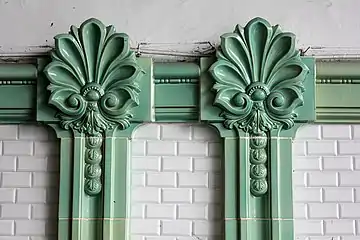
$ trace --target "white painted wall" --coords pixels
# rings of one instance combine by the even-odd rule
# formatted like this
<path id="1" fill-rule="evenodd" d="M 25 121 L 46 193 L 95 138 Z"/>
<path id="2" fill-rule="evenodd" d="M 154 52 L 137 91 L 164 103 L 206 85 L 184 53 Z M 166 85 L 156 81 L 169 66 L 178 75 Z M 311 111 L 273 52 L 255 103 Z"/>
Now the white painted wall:
<path id="1" fill-rule="evenodd" d="M 183 48 L 194 49 L 200 45 L 183 45 L 187 43 L 192 43 L 200 41 L 209 41 L 217 44 L 220 34 L 232 31 L 236 23 L 244 25 L 252 18 L 258 16 L 266 18 L 273 24 L 279 24 L 286 30 L 294 32 L 298 38 L 298 47 L 305 48 L 309 46 L 316 48 L 326 48 L 321 51 L 314 50 L 307 53 L 326 54 L 343 53 L 341 54 L 360 53 L 360 1 L 356 0 L 274 0 L 271 1 L 257 0 L 248 1 L 230 0 L 213 0 L 140 0 L 136 1 L 128 0 L 4 0 L 0 0 L 0 53 L 14 53 L 35 52 L 49 50 L 38 46 L 53 45 L 53 36 L 59 33 L 67 32 L 71 24 L 78 25 L 86 19 L 94 16 L 107 24 L 114 24 L 119 31 L 128 33 L 133 41 L 133 46 L 140 42 L 157 43 L 181 43 L 181 47 L 177 45 L 167 46 L 165 48 Z"/>

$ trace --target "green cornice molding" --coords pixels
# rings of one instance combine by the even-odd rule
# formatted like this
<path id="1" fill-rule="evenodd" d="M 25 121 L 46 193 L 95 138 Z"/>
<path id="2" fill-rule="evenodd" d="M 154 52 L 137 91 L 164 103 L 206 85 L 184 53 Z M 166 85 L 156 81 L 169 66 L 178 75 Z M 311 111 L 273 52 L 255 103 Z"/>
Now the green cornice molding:
<path id="1" fill-rule="evenodd" d="M 330 58 L 316 58 L 316 74 L 317 80 L 338 79 L 360 79 L 360 70 L 359 66 L 360 62 L 360 58 L 358 59 L 348 59 L 340 58 L 342 59 Z M 317 83 L 321 83 L 319 80 Z"/>
<path id="2" fill-rule="evenodd" d="M 154 99 L 155 121 L 162 122 L 195 122 L 199 121 L 199 88 L 200 66 L 196 62 L 185 63 L 181 62 L 175 63 L 162 63 L 154 62 L 153 82 L 154 84 Z"/>
<path id="3" fill-rule="evenodd" d="M 316 84 L 316 118 L 315 122 L 322 123 L 359 123 L 360 113 L 360 104 L 353 100 L 357 97 L 358 88 L 360 81 L 360 59 L 352 59 L 321 58 L 316 60 L 315 68 Z M 197 88 L 199 84 L 200 68 L 200 63 L 196 62 L 185 63 L 181 62 L 159 63 L 155 61 L 153 64 L 154 72 L 154 82 L 161 86 L 156 86 L 158 95 L 154 92 L 159 104 L 157 121 L 172 121 L 179 122 L 190 121 L 199 121 L 198 110 L 200 102 L 198 101 Z M 50 58 L 44 57 L 40 57 L 35 59 L 39 64 L 9 63 L 4 63 L 0 64 L 0 93 L 8 99 L 16 93 L 20 97 L 11 101 L 2 101 L 0 104 L 0 122 L 5 123 L 14 123 L 33 122 L 40 121 L 39 117 L 36 119 L 39 112 L 36 108 L 37 95 L 36 86 L 41 85 L 42 71 L 41 66 L 43 62 L 48 62 Z M 181 106 L 182 102 L 175 102 L 168 106 L 164 106 L 165 99 L 157 97 L 165 93 L 170 95 L 176 87 L 167 85 L 174 84 L 178 86 L 189 83 L 194 85 L 191 92 L 186 92 L 190 97 L 183 99 L 189 107 L 183 111 L 177 110 L 175 106 Z M 340 98 L 334 98 L 334 94 Z M 167 88 L 172 90 L 167 92 Z M 45 88 L 45 94 L 48 94 Z"/>
<path id="4" fill-rule="evenodd" d="M 360 123 L 360 103 L 356 99 L 358 98 L 360 90 L 360 59 L 324 59 L 317 59 L 316 64 L 316 122 L 321 123 Z"/>
<path id="5" fill-rule="evenodd" d="M 114 27 L 105 25 L 97 19 L 89 19 L 78 27 L 72 26 L 69 33 L 60 34 L 55 37 L 55 48 L 46 56 L 23 60 L 9 61 L 0 64 L 0 93 L 4 100 L 0 102 L 0 123 L 24 123 L 35 122 L 52 126 L 60 140 L 60 169 L 59 240 L 126 240 L 129 236 L 129 201 L 131 153 L 131 137 L 135 128 L 144 123 L 155 122 L 201 122 L 217 129 L 224 145 L 225 240 L 287 240 L 294 239 L 292 205 L 292 154 L 291 149 L 292 141 L 299 126 L 314 122 L 341 123 L 360 122 L 360 104 L 356 100 L 360 91 L 360 59 L 318 59 L 301 55 L 295 44 L 295 35 L 282 30 L 278 25 L 272 25 L 262 18 L 255 18 L 243 27 L 238 24 L 233 31 L 220 36 L 221 43 L 214 54 L 208 57 L 200 57 L 190 62 L 157 62 L 155 57 L 137 57 L 129 45 L 127 34 L 116 32 Z"/>

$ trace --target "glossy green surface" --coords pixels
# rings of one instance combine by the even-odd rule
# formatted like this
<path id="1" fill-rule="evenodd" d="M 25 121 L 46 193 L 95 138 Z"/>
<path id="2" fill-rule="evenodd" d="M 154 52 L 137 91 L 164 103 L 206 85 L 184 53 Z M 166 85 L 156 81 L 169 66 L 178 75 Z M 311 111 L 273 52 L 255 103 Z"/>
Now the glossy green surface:
<path id="1" fill-rule="evenodd" d="M 200 68 L 198 64 L 194 63 L 154 63 L 154 99 L 155 121 L 162 122 L 180 122 L 199 121 L 199 112 L 198 108 L 199 102 L 199 84 Z"/>
<path id="2" fill-rule="evenodd" d="M 266 132 L 276 129 L 290 129 L 294 124 L 294 120 L 297 116 L 296 109 L 304 104 L 303 95 L 305 88 L 303 83 L 309 71 L 305 63 L 301 60 L 299 51 L 295 49 L 295 35 L 282 32 L 278 26 L 273 27 L 263 19 L 257 18 L 250 21 L 244 29 L 238 25 L 233 33 L 222 34 L 220 48 L 217 52 L 217 60 L 209 69 L 210 73 L 216 81 L 212 88 L 217 92 L 213 104 L 223 110 L 219 116 L 225 119 L 224 124 L 227 129 L 240 129 L 250 134 L 250 137 L 257 139 L 250 141 L 250 176 L 251 180 L 250 191 L 255 196 L 260 196 L 266 193 L 268 189 L 267 176 Z"/>
<path id="3" fill-rule="evenodd" d="M 316 121 L 320 123 L 360 123 L 360 103 L 354 99 L 358 98 L 360 87 L 360 60 L 338 60 L 322 59 L 317 61 L 316 101 L 316 114 L 317 116 Z"/>
<path id="4" fill-rule="evenodd" d="M 67 132 L 73 135 L 73 145 L 61 147 L 73 153 L 72 170 L 72 186 L 60 186 L 66 190 L 65 196 L 72 196 L 72 207 L 70 217 L 73 221 L 59 224 L 59 238 L 71 230 L 71 239 L 85 239 L 89 240 L 110 239 L 117 233 L 117 238 L 125 239 L 127 232 L 124 224 L 115 224 L 113 217 L 126 218 L 127 199 L 114 199 L 115 184 L 113 180 L 115 173 L 124 175 L 126 179 L 120 179 L 119 184 L 125 183 L 124 187 L 120 187 L 122 196 L 126 196 L 127 186 L 127 166 L 129 150 L 127 146 L 129 140 L 117 141 L 118 147 L 123 151 L 114 158 L 115 150 L 112 144 L 115 140 L 107 139 L 116 130 L 124 131 L 131 126 L 130 120 L 134 117 L 133 109 L 139 106 L 140 96 L 144 101 L 148 100 L 149 94 L 140 95 L 142 86 L 148 94 L 150 89 L 146 82 L 140 86 L 140 81 L 146 72 L 140 65 L 128 43 L 128 35 L 121 33 L 116 33 L 114 27 L 106 26 L 96 19 L 89 19 L 78 28 L 72 26 L 69 34 L 61 34 L 55 37 L 55 49 L 52 53 L 52 59 L 43 70 L 46 78 L 42 78 L 41 87 L 45 87 L 51 92 L 48 96 L 48 108 L 52 107 L 57 112 L 48 109 L 38 115 L 38 119 L 47 121 L 52 118 L 58 118 L 57 131 Z M 149 61 L 143 60 L 142 65 L 150 66 Z M 116 208 L 107 201 L 118 202 Z M 146 104 L 141 110 L 151 109 Z M 148 80 L 151 76 L 151 66 L 148 75 Z M 44 104 L 45 97 L 38 102 Z M 114 171 L 119 165 L 122 170 Z M 145 111 L 146 116 L 151 114 Z M 102 186 L 105 180 L 106 187 Z M 111 192 L 107 191 L 110 186 Z M 46 64 L 39 64 L 41 67 Z"/>
<path id="5" fill-rule="evenodd" d="M 48 103 L 58 109 L 58 116 L 61 120 L 60 125 L 65 129 L 72 129 L 90 135 L 94 135 L 115 127 L 126 128 L 130 125 L 130 120 L 133 116 L 131 110 L 139 104 L 139 96 L 140 90 L 138 82 L 144 72 L 137 62 L 134 52 L 130 48 L 127 34 L 116 33 L 113 26 L 107 27 L 95 19 L 89 19 L 82 24 L 79 29 L 72 25 L 70 34 L 61 34 L 55 37 L 55 50 L 52 54 L 52 62 L 43 70 L 50 82 L 48 89 L 51 93 Z"/>
<path id="6" fill-rule="evenodd" d="M 155 61 L 154 66 L 154 78 L 157 79 L 195 79 L 199 78 L 200 74 L 200 68 L 198 64 L 196 63 L 160 63 L 162 62 L 156 63 Z"/>
<path id="7" fill-rule="evenodd" d="M 243 28 L 238 25 L 234 32 L 223 34 L 217 55 L 194 62 L 159 63 L 150 58 L 136 58 L 129 46 L 128 35 L 116 32 L 112 26 L 107 27 L 97 19 L 89 19 L 78 28 L 73 26 L 68 34 L 61 34 L 55 37 L 55 48 L 51 58 L 41 57 L 35 59 L 36 64 L 0 64 L 0 93 L 4 101 L 0 101 L 0 123 L 40 122 L 52 126 L 60 140 L 60 153 L 59 240 L 129 240 L 131 145 L 132 133 L 139 124 L 150 122 L 202 122 L 216 128 L 221 136 L 224 147 L 223 165 L 225 185 L 224 190 L 225 240 L 294 240 L 292 206 L 292 161 L 291 142 L 299 125 L 314 121 L 338 123 L 360 122 L 360 106 L 357 100 L 360 84 L 360 60 L 315 60 L 310 57 L 301 57 L 295 46 L 295 35 L 288 33 L 260 18 L 255 18 Z"/>
<path id="8" fill-rule="evenodd" d="M 36 100 L 36 95 L 34 94 L 36 90 L 36 81 L 38 73 L 35 65 L 29 64 L 22 64 L 9 63 L 5 64 L 0 64 L 0 95 L 3 99 L 0 103 L 0 123 L 25 122 L 34 120 L 35 116 Z"/>
<path id="9" fill-rule="evenodd" d="M 51 93 L 48 103 L 58 110 L 57 116 L 60 120 L 60 126 L 65 129 L 85 134 L 85 167 L 84 171 L 85 181 L 84 191 L 91 196 L 99 194 L 102 188 L 101 178 L 102 142 L 102 132 L 116 128 L 125 129 L 130 126 L 130 120 L 133 116 L 131 110 L 139 105 L 139 96 L 140 90 L 138 82 L 144 72 L 137 63 L 134 52 L 130 48 L 127 34 L 116 33 L 113 26 L 107 27 L 96 19 L 89 19 L 82 24 L 79 29 L 72 26 L 69 34 L 61 34 L 55 37 L 55 50 L 52 54 L 52 60 L 43 71 L 50 82 L 47 88 Z"/>
<path id="10" fill-rule="evenodd" d="M 198 102 L 198 98 L 199 84 L 197 83 L 194 84 L 190 83 L 182 83 L 180 84 L 165 84 L 155 85 L 155 120 L 162 122 L 171 122 L 176 121 L 181 122 L 194 121 L 198 121 L 199 117 Z"/>
<path id="11" fill-rule="evenodd" d="M 301 58 L 299 52 L 295 47 L 295 37 L 292 33 L 282 32 L 279 26 L 272 26 L 262 18 L 255 18 L 243 28 L 237 25 L 234 32 L 222 35 L 221 42 L 215 58 L 203 59 L 201 63 L 202 68 L 201 85 L 201 120 L 206 120 L 214 123 L 224 138 L 225 184 L 225 216 L 226 220 L 225 229 L 225 240 L 232 239 L 261 240 L 273 239 L 282 240 L 294 238 L 292 219 L 291 148 L 291 141 L 295 134 L 294 126 L 298 122 L 307 121 L 313 121 L 315 116 L 315 108 L 314 104 L 315 92 L 314 62 L 308 59 Z"/>
<path id="12" fill-rule="evenodd" d="M 36 80 L 38 73 L 36 66 L 32 64 L 19 64 L 9 63 L 7 64 L 1 64 L 0 67 L 0 84 L 15 84 L 13 83 L 22 84 L 31 84 L 35 85 L 35 81 L 30 81 L 32 80 Z M 15 80 L 20 80 L 18 81 Z"/>
<path id="13" fill-rule="evenodd" d="M 137 125 L 134 124 L 124 131 L 107 132 L 105 140 L 105 147 L 104 151 L 106 155 L 105 158 L 105 178 L 104 182 L 106 187 L 104 191 L 103 210 L 104 208 L 103 221 L 103 230 L 102 239 L 113 240 L 124 239 L 128 239 L 129 235 L 130 201 L 130 190 L 131 184 L 130 180 L 131 174 L 130 175 L 131 165 L 131 139 L 130 141 L 131 134 Z"/>

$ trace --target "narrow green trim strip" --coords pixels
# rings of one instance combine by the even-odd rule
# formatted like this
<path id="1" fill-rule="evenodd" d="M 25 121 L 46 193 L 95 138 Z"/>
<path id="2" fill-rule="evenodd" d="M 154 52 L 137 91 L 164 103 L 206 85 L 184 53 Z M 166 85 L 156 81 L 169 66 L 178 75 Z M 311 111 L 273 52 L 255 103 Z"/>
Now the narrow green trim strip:
<path id="1" fill-rule="evenodd" d="M 21 79 L 28 80 L 37 78 L 38 72 L 36 66 L 31 64 L 16 64 L 10 63 L 12 64 L 0 64 L 0 79 L 10 80 Z M 27 82 L 26 80 L 25 83 Z"/>
<path id="2" fill-rule="evenodd" d="M 293 205 L 292 192 L 293 188 L 292 183 L 292 140 L 300 124 L 296 124 L 295 128 L 285 131 L 272 131 L 270 135 L 271 139 L 268 140 L 270 144 L 270 173 L 271 195 L 270 201 L 268 205 L 271 209 L 272 238 L 270 239 L 283 240 L 294 239 Z"/>
<path id="3" fill-rule="evenodd" d="M 198 108 L 194 107 L 155 107 L 155 120 L 158 122 L 179 122 L 198 121 L 199 119 L 199 112 Z"/>
<path id="4" fill-rule="evenodd" d="M 36 83 L 36 81 L 34 80 L 0 80 L 0 85 L 35 85 Z"/>
<path id="5" fill-rule="evenodd" d="M 131 154 L 130 141 L 128 137 L 106 137 L 105 144 L 105 177 L 104 184 L 106 187 L 104 190 L 104 206 L 103 229 L 102 239 L 107 240 L 123 240 L 128 239 L 129 232 L 130 204 L 130 181 L 131 177 L 130 170 Z"/>
<path id="6" fill-rule="evenodd" d="M 200 68 L 198 64 L 196 63 L 178 63 L 180 62 L 172 63 L 159 63 L 155 62 L 154 65 L 154 78 L 157 79 L 177 79 L 175 78 L 185 79 L 198 78 L 200 75 Z"/>
<path id="7" fill-rule="evenodd" d="M 239 198 L 240 194 L 238 192 L 238 184 L 240 179 L 237 178 L 241 177 L 237 174 L 238 170 L 239 160 L 237 151 L 233 151 L 238 148 L 237 144 L 238 140 L 233 138 L 224 138 L 223 140 L 224 156 L 223 154 L 224 178 L 225 179 L 224 186 L 224 199 L 227 201 L 224 207 L 225 229 L 225 240 L 231 240 L 238 239 L 239 233 L 239 229 L 238 227 L 241 222 L 237 218 Z M 241 226 L 246 226 L 246 223 L 242 223 Z"/>
<path id="8" fill-rule="evenodd" d="M 251 224 L 252 223 L 251 214 L 254 209 L 251 209 L 250 203 L 252 196 L 250 195 L 249 158 L 250 158 L 248 144 L 249 146 L 249 140 L 245 138 L 249 136 L 242 132 L 238 132 L 238 137 L 242 137 L 245 139 L 238 139 L 237 142 L 237 150 L 236 148 L 238 162 L 237 169 L 238 182 L 239 184 L 237 192 L 238 198 L 238 213 L 237 217 L 240 222 L 240 239 L 252 239 L 256 240 L 258 238 L 250 238 L 253 230 Z"/>
<path id="9" fill-rule="evenodd" d="M 341 60 L 337 59 L 317 59 L 316 62 L 316 78 L 319 79 L 360 79 L 360 59 L 356 60 L 344 59 Z"/>
<path id="10" fill-rule="evenodd" d="M 189 83 L 193 83 L 195 84 L 199 82 L 199 79 L 155 79 L 154 82 L 156 84 L 180 84 Z"/>
<path id="11" fill-rule="evenodd" d="M 360 84 L 360 79 L 316 79 L 316 84 Z"/>
<path id="12" fill-rule="evenodd" d="M 114 217 L 114 198 L 115 190 L 114 185 L 115 173 L 116 173 L 115 169 L 115 165 L 116 165 L 114 156 L 115 154 L 115 139 L 112 137 L 106 137 L 104 145 L 104 172 L 105 170 L 104 179 L 104 186 L 108 186 L 104 190 L 104 212 L 103 233 L 103 239 L 113 240 L 114 235 L 113 230 L 112 218 Z"/>
<path id="13" fill-rule="evenodd" d="M 13 123 L 17 124 L 19 123 L 23 123 L 36 122 L 35 120 L 35 116 L 36 114 L 34 109 L 33 108 L 25 109 L 1 109 L 0 107 L 0 123 L 4 123 L 6 124 Z"/>
<path id="14" fill-rule="evenodd" d="M 358 108 L 344 108 L 340 107 L 342 108 L 328 108 L 316 109 L 317 119 L 314 123 L 324 123 L 335 124 L 333 123 L 342 124 L 347 124 L 352 123 L 359 124 L 360 122 L 360 109 Z"/>
<path id="15" fill-rule="evenodd" d="M 74 153 L 73 160 L 73 181 L 72 192 L 73 190 L 72 196 L 73 200 L 72 211 L 73 215 L 72 216 L 72 239 L 76 240 L 77 239 L 88 239 L 88 233 L 84 229 L 84 224 L 86 221 L 84 218 L 83 211 L 85 211 L 88 206 L 84 205 L 83 198 L 83 191 L 84 187 L 83 183 L 84 161 L 84 151 L 85 139 L 82 137 L 75 137 L 74 140 L 73 155 Z"/>
<path id="16" fill-rule="evenodd" d="M 73 139 L 69 138 L 61 138 L 60 143 L 60 176 L 59 199 L 60 205 L 59 203 L 58 216 L 59 220 L 58 227 L 58 240 L 70 240 L 71 229 L 70 231 L 71 224 L 70 226 L 72 216 L 71 212 L 72 208 L 72 202 L 73 200 L 71 196 L 72 182 L 72 175 L 73 154 L 72 156 L 73 150 Z"/>

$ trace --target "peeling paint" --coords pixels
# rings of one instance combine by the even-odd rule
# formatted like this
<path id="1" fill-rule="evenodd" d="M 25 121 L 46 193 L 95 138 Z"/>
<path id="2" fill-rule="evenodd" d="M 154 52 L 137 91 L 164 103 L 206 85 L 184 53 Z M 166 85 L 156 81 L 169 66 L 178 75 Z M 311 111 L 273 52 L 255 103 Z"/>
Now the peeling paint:
<path id="1" fill-rule="evenodd" d="M 54 49 L 54 47 L 50 45 L 41 45 L 36 47 L 40 48 L 53 49 Z"/>

